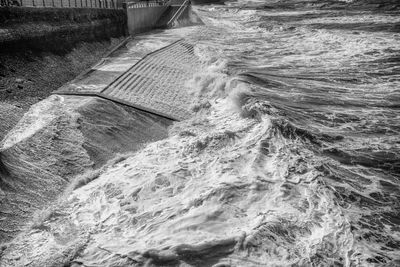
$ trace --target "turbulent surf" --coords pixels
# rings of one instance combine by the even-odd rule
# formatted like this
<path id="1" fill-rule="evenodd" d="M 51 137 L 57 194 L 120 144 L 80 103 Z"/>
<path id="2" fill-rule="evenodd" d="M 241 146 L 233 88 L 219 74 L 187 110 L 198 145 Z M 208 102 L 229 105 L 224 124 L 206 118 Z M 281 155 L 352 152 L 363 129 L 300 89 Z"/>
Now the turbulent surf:
<path id="1" fill-rule="evenodd" d="M 4 248 L 2 263 L 7 266 L 160 266 L 400 266 L 400 48 L 400 17 L 396 2 L 385 5 L 369 1 L 342 2 L 316 1 L 238 2 L 223 5 L 197 7 L 196 11 L 206 24 L 191 29 L 190 42 L 196 44 L 194 50 L 204 66 L 186 85 L 193 99 L 191 108 L 195 114 L 192 118 L 172 124 L 167 139 L 151 143 L 142 149 L 102 168 L 94 178 L 70 188 L 64 198 L 43 213 L 32 228 L 19 236 Z M 23 250 L 25 257 L 18 257 Z"/>

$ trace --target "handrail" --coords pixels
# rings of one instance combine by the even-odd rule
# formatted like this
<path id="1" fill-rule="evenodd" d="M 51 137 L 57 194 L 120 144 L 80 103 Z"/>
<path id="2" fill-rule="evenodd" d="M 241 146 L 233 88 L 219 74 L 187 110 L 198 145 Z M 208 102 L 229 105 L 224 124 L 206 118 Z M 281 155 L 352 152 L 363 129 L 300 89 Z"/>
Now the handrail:
<path id="1" fill-rule="evenodd" d="M 171 0 L 162 1 L 164 0 L 154 0 L 152 1 L 148 1 L 130 2 L 126 2 L 127 8 L 131 9 L 134 8 L 142 8 L 151 7 L 164 6 L 169 4 L 167 3 Z"/>
<path id="2" fill-rule="evenodd" d="M 138 8 L 153 7 L 165 5 L 166 4 L 162 1 L 142 1 L 138 2 L 127 2 L 127 8 Z"/>
<path id="3" fill-rule="evenodd" d="M 113 9 L 122 8 L 121 1 L 115 0 L 0 0 L 0 6 L 17 7 L 36 7 L 40 8 L 44 7 L 57 8 L 94 8 L 109 9 Z"/>
<path id="4" fill-rule="evenodd" d="M 116 0 L 0 0 L 0 7 L 6 6 L 9 7 L 44 7 L 67 8 L 99 8 L 110 9 L 123 8 L 126 2 L 126 8 L 143 8 L 150 7 L 165 6 L 170 4 L 170 0 L 158 0 L 140 1 L 132 2 L 134 1 Z"/>
<path id="5" fill-rule="evenodd" d="M 177 18 L 179 18 L 179 17 L 183 12 L 188 5 L 189 5 L 190 1 L 191 0 L 185 0 L 174 15 L 172 17 L 169 21 L 168 20 L 167 27 L 173 26 L 172 25 Z"/>

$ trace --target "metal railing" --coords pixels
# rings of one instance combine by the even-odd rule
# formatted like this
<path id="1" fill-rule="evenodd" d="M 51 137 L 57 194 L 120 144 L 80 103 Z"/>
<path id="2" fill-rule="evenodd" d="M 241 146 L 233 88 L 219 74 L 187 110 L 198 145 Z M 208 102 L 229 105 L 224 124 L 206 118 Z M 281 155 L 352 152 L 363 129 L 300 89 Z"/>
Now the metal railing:
<path id="1" fill-rule="evenodd" d="M 111 9 L 122 8 L 120 1 L 116 0 L 0 0 L 1 2 L 0 6 L 21 7 L 46 7 L 67 8 L 96 8 Z"/>
<path id="2" fill-rule="evenodd" d="M 184 11 L 190 4 L 190 0 L 185 0 L 176 12 L 168 22 L 167 25 L 167 27 L 169 27 L 173 26 L 174 22 L 179 18 Z"/>
<path id="3" fill-rule="evenodd" d="M 165 5 L 167 1 L 141 1 L 137 2 L 127 2 L 127 8 L 139 8 L 152 7 L 161 6 Z"/>
<path id="4" fill-rule="evenodd" d="M 126 8 L 141 8 L 161 6 L 165 6 L 170 4 L 170 0 L 135 1 L 115 0 L 0 0 L 0 7 L 8 6 L 9 7 L 44 7 L 67 8 L 106 8 L 110 9 L 123 8 L 126 4 Z M 186 0 L 182 6 L 189 1 Z"/>

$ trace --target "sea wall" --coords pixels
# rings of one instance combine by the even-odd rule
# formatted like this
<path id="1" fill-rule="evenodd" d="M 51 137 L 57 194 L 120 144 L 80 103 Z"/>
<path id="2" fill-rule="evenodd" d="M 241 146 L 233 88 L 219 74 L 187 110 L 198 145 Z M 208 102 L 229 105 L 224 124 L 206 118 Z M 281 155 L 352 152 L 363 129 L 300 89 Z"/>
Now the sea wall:
<path id="1" fill-rule="evenodd" d="M 173 3 L 173 5 L 152 7 L 136 8 L 128 9 L 127 12 L 128 22 L 128 26 L 129 34 L 133 35 L 139 33 L 158 28 L 166 28 L 168 23 L 170 20 L 180 8 L 180 5 Z M 188 5 L 176 21 L 173 27 L 196 25 L 203 23 L 199 17 L 193 11 L 191 5 Z M 183 1 L 174 1 L 178 3 Z"/>
<path id="2" fill-rule="evenodd" d="M 156 6 L 154 7 L 132 8 L 127 9 L 128 24 L 129 34 L 133 35 L 134 34 L 143 32 L 154 28 L 161 17 L 167 10 L 169 8 L 166 6 Z"/>
<path id="3" fill-rule="evenodd" d="M 19 51 L 23 49 L 47 51 L 68 51 L 77 43 L 84 41 L 96 41 L 108 39 L 112 37 L 119 37 L 126 34 L 126 14 L 124 9 L 101 9 L 79 8 L 45 8 L 23 7 L 5 7 L 0 9 L 0 40 L 1 52 L 13 50 Z"/>

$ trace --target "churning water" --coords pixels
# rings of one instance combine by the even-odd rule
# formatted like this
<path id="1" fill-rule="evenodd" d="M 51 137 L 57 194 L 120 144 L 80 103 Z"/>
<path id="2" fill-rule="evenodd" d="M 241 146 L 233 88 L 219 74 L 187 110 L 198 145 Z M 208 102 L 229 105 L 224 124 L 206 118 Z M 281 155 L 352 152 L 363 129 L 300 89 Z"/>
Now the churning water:
<path id="1" fill-rule="evenodd" d="M 219 8 L 205 11 L 215 35 L 212 42 L 217 44 L 210 52 L 218 62 L 224 61 L 226 65 L 225 72 L 228 76 L 235 76 L 246 83 L 236 96 L 242 115 L 255 120 L 254 124 L 234 138 L 234 143 L 245 149 L 229 162 L 229 166 L 243 162 L 243 157 L 253 156 L 252 160 L 237 168 L 247 179 L 238 178 L 240 184 L 248 182 L 263 192 L 264 200 L 253 203 L 257 208 L 260 222 L 252 227 L 249 251 L 254 247 L 255 252 L 249 252 L 249 258 L 270 264 L 362 265 L 391 263 L 395 266 L 400 264 L 400 153 L 400 18 L 399 14 L 351 10 L 266 10 L 260 4 L 257 10 L 240 10 Z M 236 189 L 232 195 L 237 199 L 249 197 L 249 191 Z"/>
<path id="2" fill-rule="evenodd" d="M 98 179 L 72 192 L 70 197 L 43 222 L 46 230 L 31 232 L 20 238 L 14 250 L 25 250 L 31 261 L 60 263 L 71 262 L 88 266 L 237 266 L 400 266 L 400 50 L 400 13 L 358 9 L 317 9 L 303 3 L 303 8 L 266 8 L 264 2 L 239 3 L 228 5 L 196 8 L 205 23 L 191 38 L 198 55 L 205 65 L 204 70 L 187 83 L 193 97 L 194 118 L 175 124 L 166 140 L 153 143 L 121 162 L 108 167 Z"/>

